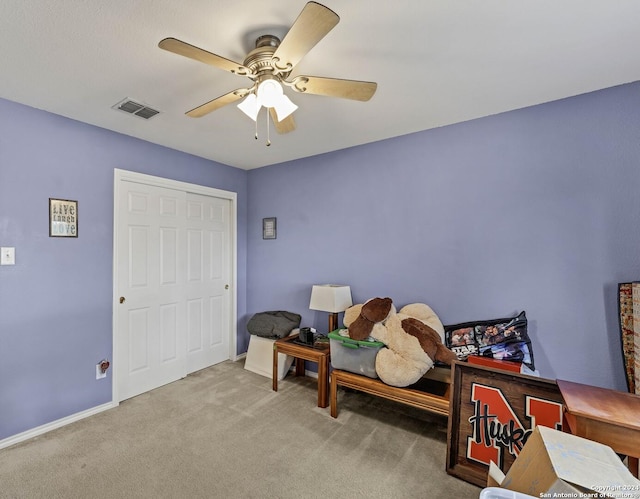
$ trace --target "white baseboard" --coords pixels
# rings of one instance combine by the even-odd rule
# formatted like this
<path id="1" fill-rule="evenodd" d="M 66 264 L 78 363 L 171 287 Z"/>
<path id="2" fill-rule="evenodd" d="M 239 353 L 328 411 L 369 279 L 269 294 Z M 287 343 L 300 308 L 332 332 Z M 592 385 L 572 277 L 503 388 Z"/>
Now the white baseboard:
<path id="1" fill-rule="evenodd" d="M 305 376 L 311 377 L 317 379 L 318 377 L 318 373 L 313 371 L 307 370 L 305 370 Z"/>
<path id="2" fill-rule="evenodd" d="M 53 430 L 94 415 L 104 411 L 118 406 L 118 404 L 113 402 L 109 402 L 83 411 L 40 426 L 2 440 L 0 440 L 0 449 L 3 449 L 43 434 Z"/>

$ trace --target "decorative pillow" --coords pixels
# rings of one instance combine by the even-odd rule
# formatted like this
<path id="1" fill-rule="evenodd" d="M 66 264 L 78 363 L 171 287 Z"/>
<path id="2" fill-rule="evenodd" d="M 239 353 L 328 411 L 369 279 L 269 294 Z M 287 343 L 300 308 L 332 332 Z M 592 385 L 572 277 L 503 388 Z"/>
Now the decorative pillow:
<path id="1" fill-rule="evenodd" d="M 445 325 L 445 345 L 455 353 L 459 360 L 466 359 L 470 354 L 523 363 L 532 370 L 535 370 L 531 342 L 527 332 L 527 320 L 525 310 L 515 317 L 478 321 L 474 321 L 451 325 Z"/>

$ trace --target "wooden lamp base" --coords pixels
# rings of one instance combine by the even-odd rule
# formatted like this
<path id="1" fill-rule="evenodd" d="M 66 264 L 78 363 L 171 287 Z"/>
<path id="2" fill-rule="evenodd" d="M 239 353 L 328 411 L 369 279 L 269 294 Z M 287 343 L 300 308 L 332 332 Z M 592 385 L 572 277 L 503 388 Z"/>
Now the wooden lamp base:
<path id="1" fill-rule="evenodd" d="M 331 332 L 337 329 L 338 329 L 338 313 L 329 313 L 329 328 L 328 332 Z"/>

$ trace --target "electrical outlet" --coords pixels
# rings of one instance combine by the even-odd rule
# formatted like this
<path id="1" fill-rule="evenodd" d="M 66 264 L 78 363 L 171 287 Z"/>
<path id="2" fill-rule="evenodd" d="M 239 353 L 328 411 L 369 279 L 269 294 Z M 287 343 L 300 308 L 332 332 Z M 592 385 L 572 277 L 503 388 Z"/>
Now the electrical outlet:
<path id="1" fill-rule="evenodd" d="M 101 363 L 100 361 L 97 365 L 96 363 L 96 379 L 102 379 L 106 377 L 107 375 L 106 371 L 102 371 Z"/>
<path id="2" fill-rule="evenodd" d="M 0 250 L 0 265 L 15 265 L 15 247 L 2 247 Z"/>

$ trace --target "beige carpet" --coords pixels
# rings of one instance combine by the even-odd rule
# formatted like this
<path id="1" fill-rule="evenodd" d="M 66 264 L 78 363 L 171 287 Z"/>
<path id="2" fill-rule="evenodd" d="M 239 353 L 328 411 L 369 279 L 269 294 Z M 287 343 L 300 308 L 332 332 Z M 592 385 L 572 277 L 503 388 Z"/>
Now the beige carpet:
<path id="1" fill-rule="evenodd" d="M 122 498 L 424 498 L 478 498 L 481 489 L 445 474 L 446 419 L 357 392 L 339 392 L 339 418 L 330 418 L 329 409 L 318 409 L 315 379 L 286 376 L 277 393 L 271 390 L 271 380 L 243 369 L 243 361 L 223 363 L 166 386 L 124 402 L 119 407 L 0 451 L 0 498 L 82 498 L 99 497 Z"/>

